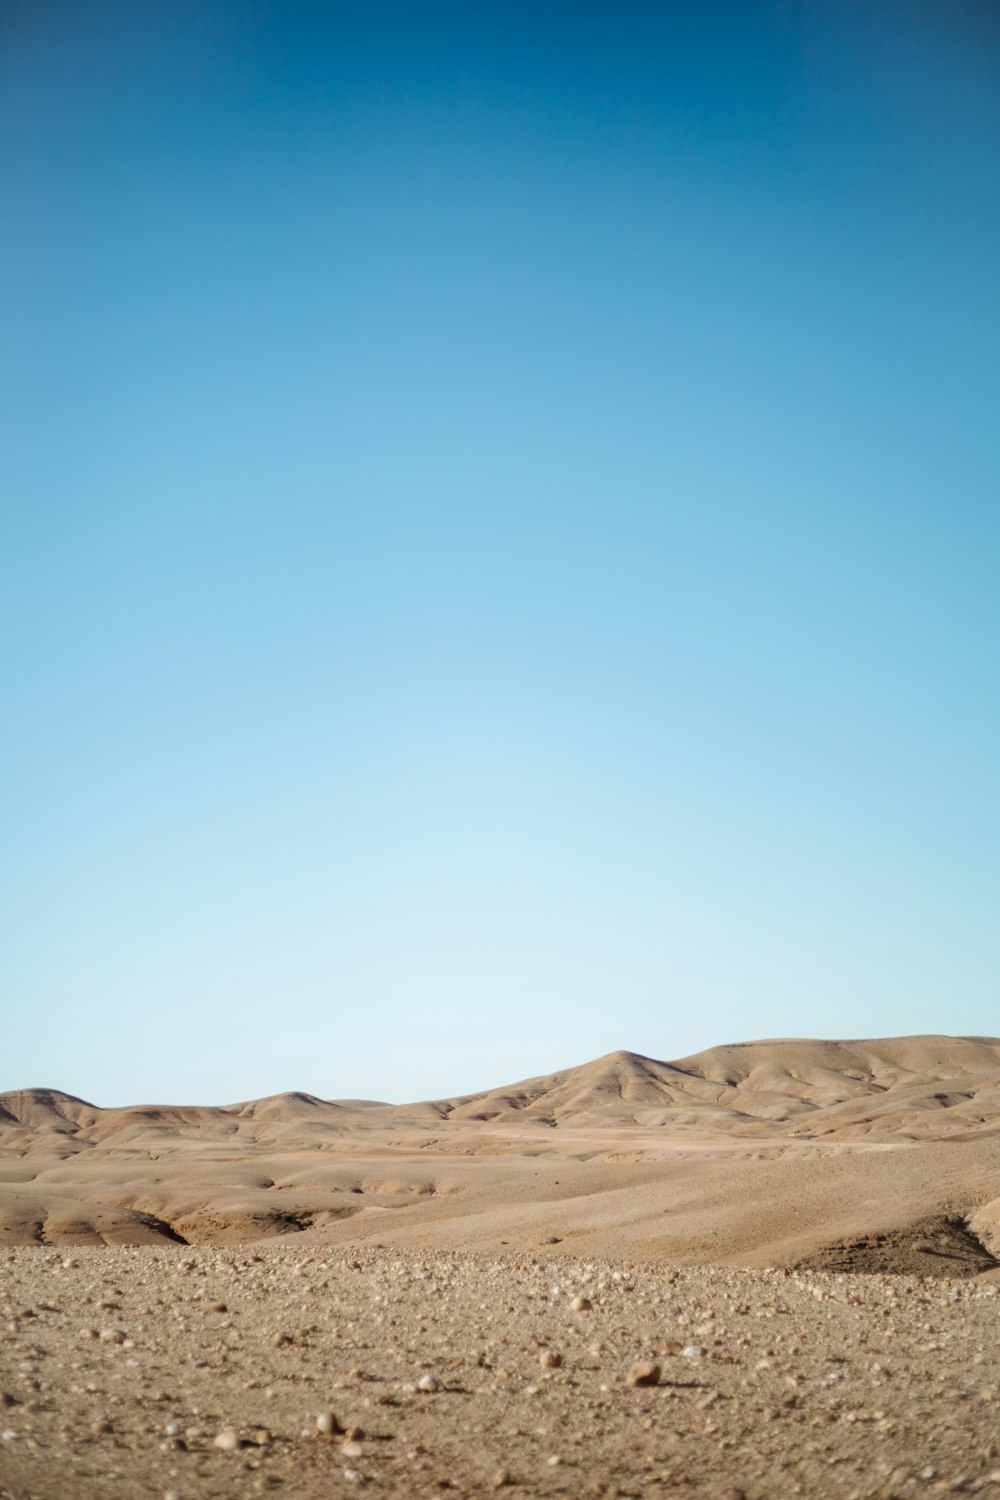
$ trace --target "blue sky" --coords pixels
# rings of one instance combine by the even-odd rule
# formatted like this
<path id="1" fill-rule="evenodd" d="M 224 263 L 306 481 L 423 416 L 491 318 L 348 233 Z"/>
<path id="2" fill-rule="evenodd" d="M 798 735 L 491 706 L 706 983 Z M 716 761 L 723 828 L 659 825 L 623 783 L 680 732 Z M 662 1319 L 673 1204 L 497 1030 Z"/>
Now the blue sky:
<path id="1" fill-rule="evenodd" d="M 110 1104 L 139 1099 L 225 1101 L 286 1089 L 404 1099 L 475 1089 L 626 1047 L 664 1058 L 751 1036 L 999 1031 L 1000 520 L 996 412 L 1000 358 L 1000 24 L 991 4 L 558 4 L 52 3 L 9 0 L 0 23 L 0 167 L 5 184 L 0 569 L 3 666 L 0 1088 L 48 1084 Z"/>

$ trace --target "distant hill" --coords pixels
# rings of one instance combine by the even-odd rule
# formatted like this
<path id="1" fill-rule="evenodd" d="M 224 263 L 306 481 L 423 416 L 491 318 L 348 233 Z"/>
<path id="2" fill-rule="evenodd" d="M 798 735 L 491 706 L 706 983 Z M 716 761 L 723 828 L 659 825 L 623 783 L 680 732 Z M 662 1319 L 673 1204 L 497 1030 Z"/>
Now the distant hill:
<path id="1" fill-rule="evenodd" d="M 57 1132 L 85 1144 L 155 1131 L 258 1133 L 261 1127 L 344 1129 L 437 1122 L 566 1128 L 639 1126 L 678 1133 L 716 1131 L 726 1136 L 843 1139 L 938 1139 L 1000 1130 L 1000 1039 L 933 1035 L 851 1041 L 780 1039 L 725 1045 L 670 1062 L 619 1050 L 578 1066 L 469 1095 L 399 1106 L 364 1100 L 325 1100 L 296 1091 L 229 1106 L 137 1106 L 105 1110 L 54 1089 L 29 1089 L 0 1095 L 0 1144 L 27 1143 L 32 1134 Z"/>
<path id="2" fill-rule="evenodd" d="M 468 1095 L 401 1105 L 289 1092 L 223 1106 L 140 1105 L 107 1109 L 51 1088 L 34 1088 L 0 1094 L 0 1244 L 52 1246 L 244 1244 L 275 1236 L 298 1235 L 332 1246 L 366 1240 L 415 1247 L 475 1246 L 549 1253 L 619 1254 L 716 1262 L 906 1269 L 923 1274 L 991 1274 L 1000 1239 L 1000 1039 L 917 1035 L 865 1041 L 767 1040 L 722 1046 L 669 1062 L 622 1050 L 564 1070 Z"/>

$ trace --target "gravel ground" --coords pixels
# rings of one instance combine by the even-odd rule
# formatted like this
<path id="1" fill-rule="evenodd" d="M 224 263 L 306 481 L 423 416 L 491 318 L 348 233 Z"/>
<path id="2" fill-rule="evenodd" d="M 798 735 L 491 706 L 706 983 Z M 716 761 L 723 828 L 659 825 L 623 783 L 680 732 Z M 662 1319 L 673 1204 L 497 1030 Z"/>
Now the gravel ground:
<path id="1" fill-rule="evenodd" d="M 958 1281 L 899 1276 L 675 1267 L 525 1255 L 290 1248 L 274 1243 L 233 1249 L 17 1249 L 0 1262 L 0 1497 L 4 1500 L 189 1500 L 269 1494 L 307 1500 L 365 1492 L 389 1495 L 688 1495 L 769 1500 L 785 1497 L 907 1497 L 970 1492 L 1000 1499 L 1000 1287 L 995 1272 Z"/>

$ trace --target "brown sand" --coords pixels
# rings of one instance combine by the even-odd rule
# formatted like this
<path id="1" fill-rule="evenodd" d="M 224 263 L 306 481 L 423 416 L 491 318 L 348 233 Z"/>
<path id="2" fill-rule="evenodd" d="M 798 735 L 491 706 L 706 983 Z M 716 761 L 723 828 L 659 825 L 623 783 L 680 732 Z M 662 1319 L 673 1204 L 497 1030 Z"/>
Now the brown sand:
<path id="1" fill-rule="evenodd" d="M 326 1243 L 527 1251 L 556 1236 L 566 1251 L 726 1264 L 795 1264 L 811 1257 L 876 1236 L 864 1268 L 941 1269 L 942 1246 L 915 1251 L 925 1219 L 967 1220 L 989 1247 L 1000 1230 L 1000 1044 L 997 1040 L 920 1037 L 866 1042 L 762 1042 L 717 1049 L 669 1064 L 622 1052 L 564 1072 L 471 1096 L 405 1106 L 331 1102 L 293 1093 L 224 1108 L 152 1107 L 101 1109 L 50 1089 L 0 1095 L 0 1244 L 233 1244 L 291 1233 Z"/>
<path id="2" fill-rule="evenodd" d="M 340 1495 L 361 1487 L 391 1494 L 484 1493 L 504 1470 L 514 1491 L 554 1494 L 683 1492 L 710 1495 L 918 1496 L 964 1487 L 1000 1497 L 996 1347 L 1000 1244 L 1000 1041 L 920 1037 L 849 1043 L 790 1041 L 727 1046 L 668 1064 L 626 1053 L 487 1093 L 402 1107 L 290 1094 L 230 1107 L 105 1109 L 44 1088 L 0 1097 L 0 1296 L 7 1296 L 0 1384 L 12 1403 L 0 1415 L 1 1500 L 74 1496 Z M 301 1436 L 327 1406 L 366 1438 Z M 659 1362 L 661 1384 L 632 1390 L 624 1381 L 631 1362 Z M 221 1427 L 236 1429 L 231 1453 L 212 1446 Z M 442 1382 L 440 1392 L 409 1389 L 426 1372 Z M 553 1345 L 564 1360 L 545 1370 L 538 1355 Z M 574 1313 L 577 1293 L 595 1305 Z"/>
<path id="3" fill-rule="evenodd" d="M 991 1274 L 958 1280 L 632 1264 L 619 1260 L 364 1249 L 342 1253 L 296 1239 L 241 1249 L 12 1250 L 0 1271 L 6 1366 L 0 1387 L 13 1402 L 0 1411 L 0 1494 L 7 1500 L 142 1500 L 273 1495 L 320 1500 L 361 1491 L 375 1495 L 681 1495 L 756 1500 L 803 1496 L 890 1500 L 962 1493 L 999 1497 L 1000 1287 Z M 633 1390 L 626 1381 L 636 1360 L 660 1366 L 659 1384 Z M 328 1411 L 356 1435 L 316 1433 L 316 1415 Z M 214 1445 L 228 1431 L 230 1451 Z"/>

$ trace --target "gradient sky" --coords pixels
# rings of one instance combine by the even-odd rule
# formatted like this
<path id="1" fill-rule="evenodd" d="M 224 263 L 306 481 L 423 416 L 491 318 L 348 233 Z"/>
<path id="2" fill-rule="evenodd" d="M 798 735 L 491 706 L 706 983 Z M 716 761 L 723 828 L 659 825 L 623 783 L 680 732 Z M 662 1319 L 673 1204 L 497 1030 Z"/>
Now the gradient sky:
<path id="1" fill-rule="evenodd" d="M 1000 1032 L 1000 511 L 997 414 L 1000 377 L 1000 19 L 991 3 L 423 3 L 172 0 L 6 0 L 0 20 L 0 180 L 4 182 L 0 597 L 3 691 L 0 1089 L 48 1084 L 101 1102 L 228 1102 L 286 1089 L 402 1100 L 483 1088 L 625 1047 L 663 1058 L 758 1036 Z"/>

